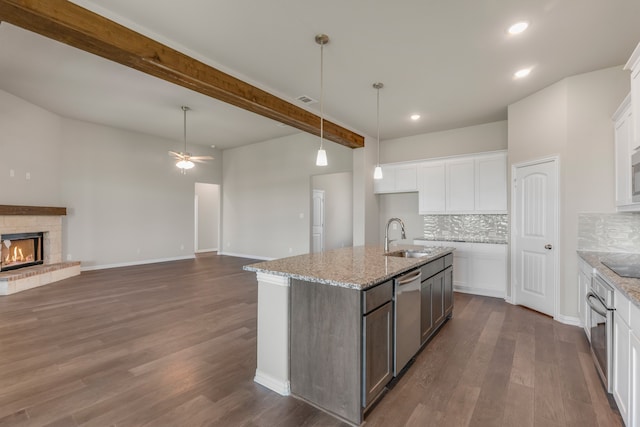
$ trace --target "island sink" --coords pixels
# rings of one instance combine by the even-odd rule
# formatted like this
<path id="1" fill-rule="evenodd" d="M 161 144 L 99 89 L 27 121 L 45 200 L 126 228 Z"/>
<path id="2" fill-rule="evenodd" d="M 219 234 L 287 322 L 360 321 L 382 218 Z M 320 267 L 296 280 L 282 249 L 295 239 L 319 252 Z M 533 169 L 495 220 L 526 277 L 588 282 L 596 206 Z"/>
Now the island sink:
<path id="1" fill-rule="evenodd" d="M 384 254 L 385 256 L 389 256 L 405 258 L 419 258 L 431 255 L 434 252 L 430 250 L 422 251 L 424 250 L 400 250 L 396 251 L 390 252 Z"/>

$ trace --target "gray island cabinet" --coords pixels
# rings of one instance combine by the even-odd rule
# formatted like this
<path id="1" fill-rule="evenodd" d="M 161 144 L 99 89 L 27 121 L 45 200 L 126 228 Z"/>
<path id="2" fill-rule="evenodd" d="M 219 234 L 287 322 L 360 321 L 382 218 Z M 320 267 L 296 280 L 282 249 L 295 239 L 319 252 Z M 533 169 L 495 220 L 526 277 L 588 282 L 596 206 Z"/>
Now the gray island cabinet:
<path id="1" fill-rule="evenodd" d="M 361 425 L 366 413 L 383 394 L 393 377 L 395 327 L 394 278 L 412 271 L 421 269 L 423 276 L 420 299 L 422 309 L 416 316 L 421 327 L 422 345 L 450 317 L 453 303 L 450 277 L 452 256 L 450 248 L 430 248 L 427 256 L 412 259 L 386 256 L 380 248 L 357 247 L 300 256 L 250 265 L 244 268 L 258 273 L 258 357 L 255 381 L 284 395 L 292 394 L 354 425 Z M 286 282 L 288 293 L 281 291 Z M 428 324 L 428 332 L 423 328 Z M 287 313 L 283 316 L 285 305 Z"/>

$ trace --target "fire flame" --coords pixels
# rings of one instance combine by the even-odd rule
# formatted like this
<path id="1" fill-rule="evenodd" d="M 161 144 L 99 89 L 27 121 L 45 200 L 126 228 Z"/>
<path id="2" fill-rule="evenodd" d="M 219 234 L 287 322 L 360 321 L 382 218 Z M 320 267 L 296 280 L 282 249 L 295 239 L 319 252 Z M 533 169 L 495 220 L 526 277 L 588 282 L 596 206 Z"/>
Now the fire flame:
<path id="1" fill-rule="evenodd" d="M 7 265 L 18 263 L 27 262 L 31 262 L 35 259 L 33 254 L 29 254 L 25 256 L 22 249 L 17 244 L 12 251 L 7 251 L 7 254 L 4 259 L 4 264 Z"/>

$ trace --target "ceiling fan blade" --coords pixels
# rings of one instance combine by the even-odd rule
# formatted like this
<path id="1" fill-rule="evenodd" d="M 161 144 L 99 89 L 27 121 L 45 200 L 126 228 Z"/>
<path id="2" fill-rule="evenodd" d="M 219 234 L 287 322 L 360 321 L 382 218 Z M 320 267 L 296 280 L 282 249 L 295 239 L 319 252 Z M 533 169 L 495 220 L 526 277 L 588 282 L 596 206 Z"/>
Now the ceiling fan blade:
<path id="1" fill-rule="evenodd" d="M 173 151 L 169 151 L 168 154 L 173 156 L 177 158 L 183 158 L 185 154 L 177 152 Z"/>
<path id="2" fill-rule="evenodd" d="M 215 158 L 211 156 L 193 156 L 189 158 L 192 160 L 212 160 Z"/>
<path id="3" fill-rule="evenodd" d="M 210 160 L 205 160 L 197 158 L 193 158 L 193 157 L 188 160 L 190 160 L 194 162 L 201 163 L 206 163 Z"/>

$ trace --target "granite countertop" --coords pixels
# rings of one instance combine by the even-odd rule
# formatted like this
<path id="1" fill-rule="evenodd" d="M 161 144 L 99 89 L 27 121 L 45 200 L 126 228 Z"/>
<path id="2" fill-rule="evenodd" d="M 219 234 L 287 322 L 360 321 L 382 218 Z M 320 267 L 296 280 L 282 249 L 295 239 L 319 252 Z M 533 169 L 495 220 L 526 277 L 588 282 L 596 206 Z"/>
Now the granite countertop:
<path id="1" fill-rule="evenodd" d="M 636 307 L 640 308 L 640 279 L 621 277 L 602 263 L 601 260 L 618 253 L 606 252 L 577 251 L 578 255 L 592 267 L 596 269 L 599 273 L 619 291 L 625 295 Z"/>
<path id="2" fill-rule="evenodd" d="M 272 274 L 307 281 L 354 289 L 363 290 L 447 254 L 456 249 L 451 247 L 431 247 L 429 255 L 419 258 L 404 258 L 384 255 L 383 247 L 376 246 L 359 246 L 342 248 L 319 253 L 301 255 L 243 266 L 243 270 Z M 406 245 L 391 245 L 390 252 L 403 249 L 416 250 L 425 250 L 424 246 Z"/>
<path id="3" fill-rule="evenodd" d="M 414 241 L 436 241 L 453 242 L 476 243 L 499 244 L 507 244 L 506 238 L 492 237 L 447 237 L 431 238 L 419 237 L 414 239 Z"/>

